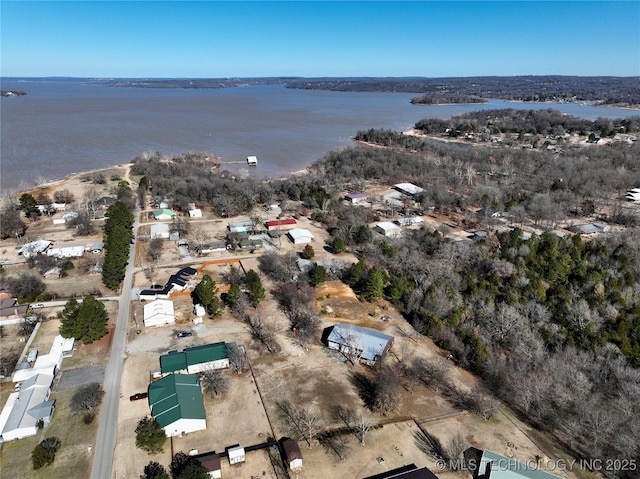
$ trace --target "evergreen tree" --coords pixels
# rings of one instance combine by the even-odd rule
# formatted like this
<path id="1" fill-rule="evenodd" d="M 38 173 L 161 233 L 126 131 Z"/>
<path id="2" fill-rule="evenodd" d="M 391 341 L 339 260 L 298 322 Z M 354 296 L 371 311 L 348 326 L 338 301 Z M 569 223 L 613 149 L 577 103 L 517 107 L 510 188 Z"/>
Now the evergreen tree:
<path id="1" fill-rule="evenodd" d="M 30 193 L 25 193 L 20 196 L 19 200 L 21 209 L 25 214 L 28 217 L 34 214 L 37 215 L 39 214 L 39 211 L 37 203 L 35 199 Z"/>
<path id="2" fill-rule="evenodd" d="M 105 335 L 108 331 L 107 326 L 108 314 L 104 305 L 92 296 L 87 296 L 80 305 L 74 298 L 68 301 L 63 311 L 61 324 L 59 332 L 64 337 L 72 337 L 86 344 L 89 344 Z"/>
<path id="3" fill-rule="evenodd" d="M 217 316 L 221 313 L 222 307 L 221 301 L 217 295 L 217 285 L 210 275 L 204 275 L 201 281 L 194 290 L 193 295 L 195 300 L 199 303 L 203 305 L 212 316 Z"/>
<path id="4" fill-rule="evenodd" d="M 323 266 L 315 264 L 309 271 L 309 277 L 310 281 L 313 286 L 317 286 L 322 283 L 326 281 L 328 277 L 326 269 Z"/>
<path id="5" fill-rule="evenodd" d="M 261 301 L 265 298 L 265 290 L 262 284 L 258 273 L 253 270 L 249 270 L 246 275 L 246 282 L 249 292 L 250 302 L 252 306 L 257 307 Z"/>
<path id="6" fill-rule="evenodd" d="M 170 467 L 171 472 L 173 479 L 208 479 L 209 475 L 207 470 L 194 456 L 189 456 L 182 452 L 178 452 L 173 458 Z"/>
<path id="7" fill-rule="evenodd" d="M 140 419 L 136 428 L 136 447 L 141 449 L 151 454 L 155 454 L 163 451 L 163 448 L 167 438 L 166 434 L 163 428 L 156 422 L 155 418 L 143 417 L 145 418 Z"/>
<path id="8" fill-rule="evenodd" d="M 375 265 L 374 267 L 369 270 L 366 278 L 363 293 L 364 296 L 367 301 L 375 301 L 381 299 L 384 295 L 385 275 L 383 271 Z"/>
<path id="9" fill-rule="evenodd" d="M 152 461 L 145 466 L 144 470 L 144 474 L 140 476 L 140 479 L 171 479 L 165 468 L 160 464 L 158 462 Z"/>
<path id="10" fill-rule="evenodd" d="M 225 302 L 230 308 L 234 308 L 238 303 L 240 299 L 242 293 L 239 284 L 235 283 L 230 285 L 230 288 L 225 297 Z"/>
<path id="11" fill-rule="evenodd" d="M 61 324 L 59 330 L 60 335 L 65 338 L 75 338 L 76 336 L 75 321 L 79 311 L 80 305 L 77 300 L 72 298 L 73 299 L 68 300 L 63 310 L 61 320 Z"/>

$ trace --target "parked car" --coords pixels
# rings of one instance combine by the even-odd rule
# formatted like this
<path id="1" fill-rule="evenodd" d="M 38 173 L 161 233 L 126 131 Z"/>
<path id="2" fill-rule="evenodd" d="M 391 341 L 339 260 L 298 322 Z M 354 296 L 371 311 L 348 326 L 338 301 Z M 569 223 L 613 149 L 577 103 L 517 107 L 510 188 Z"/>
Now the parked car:
<path id="1" fill-rule="evenodd" d="M 191 337 L 192 335 L 192 333 L 190 332 L 181 332 L 177 334 L 177 338 L 184 338 Z"/>
<path id="2" fill-rule="evenodd" d="M 148 397 L 148 393 L 146 392 L 140 392 L 142 393 L 137 393 L 131 396 L 130 397 L 130 401 L 134 401 L 138 400 L 145 399 Z"/>
<path id="3" fill-rule="evenodd" d="M 46 307 L 41 303 L 36 303 L 31 305 L 31 309 L 38 309 Z"/>

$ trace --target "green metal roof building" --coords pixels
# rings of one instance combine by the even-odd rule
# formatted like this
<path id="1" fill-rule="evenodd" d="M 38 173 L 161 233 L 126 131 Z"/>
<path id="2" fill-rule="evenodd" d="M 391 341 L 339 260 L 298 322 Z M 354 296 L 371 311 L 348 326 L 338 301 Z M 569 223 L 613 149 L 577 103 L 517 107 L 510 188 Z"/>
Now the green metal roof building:
<path id="1" fill-rule="evenodd" d="M 160 361 L 161 371 L 163 375 L 174 373 L 183 373 L 194 374 L 208 370 L 228 368 L 229 364 L 227 346 L 225 342 L 216 343 L 186 348 L 182 352 L 172 351 L 160 357 Z"/>
<path id="2" fill-rule="evenodd" d="M 484 450 L 481 459 L 477 477 L 481 477 L 485 479 L 560 479 L 556 476 L 541 469 L 544 467 L 531 462 L 524 463 L 510 457 L 503 456 L 488 450 Z"/>
<path id="3" fill-rule="evenodd" d="M 206 429 L 206 419 L 202 392 L 198 375 L 192 374 L 171 374 L 149 385 L 148 392 L 148 399 L 152 417 L 162 426 L 168 436 L 177 436 L 200 430 Z"/>

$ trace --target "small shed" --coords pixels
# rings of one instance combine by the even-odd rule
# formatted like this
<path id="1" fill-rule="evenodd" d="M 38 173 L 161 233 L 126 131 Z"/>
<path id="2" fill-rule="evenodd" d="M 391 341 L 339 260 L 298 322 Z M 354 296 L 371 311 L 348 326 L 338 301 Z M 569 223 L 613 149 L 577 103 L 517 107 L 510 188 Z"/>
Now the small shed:
<path id="1" fill-rule="evenodd" d="M 247 159 L 247 164 L 250 166 L 257 166 L 258 162 L 257 156 L 248 156 Z"/>
<path id="2" fill-rule="evenodd" d="M 228 458 L 230 464 L 237 464 L 246 461 L 245 449 L 239 445 L 237 446 L 231 447 L 227 449 Z"/>
<path id="3" fill-rule="evenodd" d="M 286 459 L 286 462 L 290 470 L 294 470 L 298 469 L 302 467 L 302 456 L 301 451 L 298 444 L 296 440 L 290 439 L 285 439 L 282 443 L 282 447 L 284 451 L 284 455 Z"/>
<path id="4" fill-rule="evenodd" d="M 191 209 L 190 211 L 189 209 L 189 214 L 190 218 L 200 218 L 202 217 L 202 213 L 201 209 Z"/>
<path id="5" fill-rule="evenodd" d="M 287 233 L 291 241 L 295 244 L 304 244 L 312 242 L 314 240 L 314 236 L 309 230 L 300 228 L 296 228 L 291 230 Z"/>
<path id="6" fill-rule="evenodd" d="M 197 317 L 201 317 L 205 316 L 206 312 L 206 311 L 203 305 L 201 304 L 196 304 L 194 307 L 194 313 Z"/>

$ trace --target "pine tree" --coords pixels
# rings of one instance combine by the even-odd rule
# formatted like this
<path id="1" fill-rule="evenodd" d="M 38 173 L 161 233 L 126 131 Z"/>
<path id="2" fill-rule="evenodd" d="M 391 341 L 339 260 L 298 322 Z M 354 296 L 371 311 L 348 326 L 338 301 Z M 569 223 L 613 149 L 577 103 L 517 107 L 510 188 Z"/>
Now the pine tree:
<path id="1" fill-rule="evenodd" d="M 363 294 L 367 301 L 375 301 L 380 299 L 383 297 L 384 293 L 385 276 L 383 271 L 375 265 L 374 267 L 369 270 L 365 282 Z"/>
<path id="2" fill-rule="evenodd" d="M 108 331 L 107 326 L 108 314 L 104 305 L 92 296 L 87 296 L 80 305 L 75 299 L 68 300 L 62 313 L 61 325 L 59 331 L 62 336 L 67 338 L 72 337 L 86 344 L 89 344 L 105 335 Z"/>
<path id="3" fill-rule="evenodd" d="M 62 311 L 61 324 L 59 330 L 60 335 L 66 338 L 76 338 L 77 334 L 75 321 L 79 311 L 80 305 L 75 299 L 70 299 L 65 305 L 63 312 Z"/>
<path id="4" fill-rule="evenodd" d="M 265 298 L 265 290 L 262 284 L 258 273 L 253 270 L 249 270 L 246 275 L 246 282 L 249 292 L 250 302 L 252 306 L 257 307 L 261 301 Z"/>
<path id="5" fill-rule="evenodd" d="M 212 316 L 218 316 L 222 310 L 222 304 L 220 299 L 217 294 L 217 286 L 210 275 L 204 275 L 202 280 L 196 287 L 193 293 L 194 298 L 198 303 L 203 305 Z"/>

